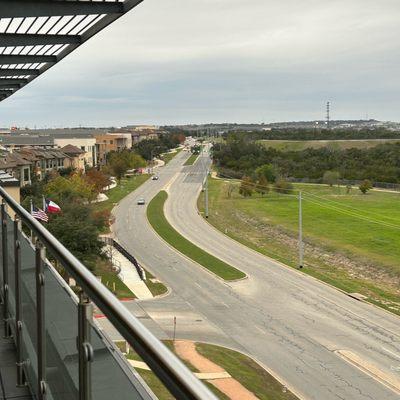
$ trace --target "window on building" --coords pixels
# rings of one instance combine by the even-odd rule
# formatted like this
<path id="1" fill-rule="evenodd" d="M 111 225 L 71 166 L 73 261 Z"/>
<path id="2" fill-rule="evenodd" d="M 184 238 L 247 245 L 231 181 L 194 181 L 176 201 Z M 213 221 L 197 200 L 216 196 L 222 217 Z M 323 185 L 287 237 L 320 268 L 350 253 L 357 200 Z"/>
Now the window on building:
<path id="1" fill-rule="evenodd" d="M 23 172 L 23 177 L 25 182 L 28 182 L 29 180 L 29 168 L 25 168 Z"/>

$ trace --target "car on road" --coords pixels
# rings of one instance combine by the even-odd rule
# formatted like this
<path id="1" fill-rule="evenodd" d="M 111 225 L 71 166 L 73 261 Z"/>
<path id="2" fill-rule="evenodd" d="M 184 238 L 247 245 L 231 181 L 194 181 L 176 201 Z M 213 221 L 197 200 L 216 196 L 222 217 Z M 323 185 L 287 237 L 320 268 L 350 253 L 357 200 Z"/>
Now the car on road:
<path id="1" fill-rule="evenodd" d="M 160 178 L 156 175 L 153 175 L 151 179 L 153 180 L 157 180 Z"/>
<path id="2" fill-rule="evenodd" d="M 144 205 L 145 203 L 145 199 L 143 198 L 139 198 L 137 201 L 137 205 Z"/>

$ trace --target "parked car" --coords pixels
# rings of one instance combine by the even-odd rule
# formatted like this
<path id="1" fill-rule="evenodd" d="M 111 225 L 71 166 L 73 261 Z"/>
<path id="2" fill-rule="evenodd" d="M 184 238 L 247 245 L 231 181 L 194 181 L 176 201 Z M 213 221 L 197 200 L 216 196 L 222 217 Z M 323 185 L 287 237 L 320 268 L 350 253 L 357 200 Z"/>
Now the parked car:
<path id="1" fill-rule="evenodd" d="M 157 180 L 160 178 L 156 175 L 153 175 L 151 179 L 153 180 Z"/>
<path id="2" fill-rule="evenodd" d="M 137 201 L 137 205 L 144 205 L 145 203 L 145 199 L 143 198 L 139 198 Z"/>

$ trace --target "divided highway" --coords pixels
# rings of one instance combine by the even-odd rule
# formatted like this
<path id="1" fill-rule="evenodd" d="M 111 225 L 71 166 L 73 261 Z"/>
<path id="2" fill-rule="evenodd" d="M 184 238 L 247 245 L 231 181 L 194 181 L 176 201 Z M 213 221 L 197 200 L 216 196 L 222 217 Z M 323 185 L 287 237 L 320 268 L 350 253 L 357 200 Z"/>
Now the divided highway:
<path id="1" fill-rule="evenodd" d="M 131 311 L 145 322 L 156 321 L 149 325 L 159 337 L 171 337 L 173 316 L 178 317 L 177 337 L 223 344 L 249 354 L 275 373 L 293 390 L 305 399 L 326 400 L 336 399 L 357 400 L 365 399 L 384 400 L 399 399 L 400 381 L 400 338 L 398 334 L 399 319 L 370 305 L 359 302 L 320 282 L 281 265 L 233 241 L 207 224 L 197 212 L 196 202 L 209 158 L 205 154 L 192 166 L 181 166 L 190 154 L 182 152 L 160 171 L 158 181 L 149 181 L 122 201 L 115 211 L 116 220 L 114 232 L 119 241 L 145 266 L 171 288 L 172 293 L 165 298 L 139 302 L 131 306 Z M 197 245 L 248 274 L 248 279 L 232 283 L 224 282 L 172 249 L 153 231 L 146 218 L 146 206 L 136 205 L 137 198 L 144 197 L 147 203 L 164 187 L 169 194 L 165 209 L 168 220 L 178 231 Z"/>

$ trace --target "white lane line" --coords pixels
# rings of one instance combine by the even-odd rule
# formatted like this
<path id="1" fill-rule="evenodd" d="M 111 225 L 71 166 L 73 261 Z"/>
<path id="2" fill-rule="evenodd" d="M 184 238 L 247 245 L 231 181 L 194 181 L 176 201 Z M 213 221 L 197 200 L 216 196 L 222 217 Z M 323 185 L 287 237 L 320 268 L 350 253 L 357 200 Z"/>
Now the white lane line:
<path id="1" fill-rule="evenodd" d="M 226 308 L 230 308 L 229 307 L 225 302 L 221 302 L 221 304 L 223 304 Z"/>
<path id="2" fill-rule="evenodd" d="M 400 355 L 397 354 L 386 348 L 382 346 L 381 348 L 388 353 L 394 356 L 399 359 L 400 359 Z"/>
<path id="3" fill-rule="evenodd" d="M 202 289 L 201 285 L 199 283 L 195 282 L 195 285 Z"/>

